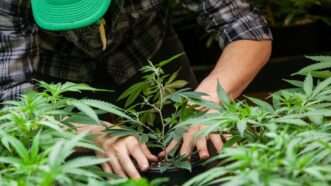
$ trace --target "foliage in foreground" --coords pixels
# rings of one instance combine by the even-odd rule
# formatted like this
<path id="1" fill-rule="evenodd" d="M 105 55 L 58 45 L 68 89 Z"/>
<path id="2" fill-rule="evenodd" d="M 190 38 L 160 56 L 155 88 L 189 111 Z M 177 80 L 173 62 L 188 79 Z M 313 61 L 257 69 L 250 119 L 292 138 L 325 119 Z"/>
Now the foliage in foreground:
<path id="1" fill-rule="evenodd" d="M 106 174 L 102 171 L 99 165 L 108 160 L 97 158 L 94 156 L 77 156 L 73 153 L 79 148 L 84 148 L 96 151 L 101 151 L 98 147 L 93 144 L 92 136 L 85 133 L 77 134 L 74 123 L 92 123 L 96 124 L 100 122 L 98 114 L 108 112 L 125 117 L 125 113 L 117 107 L 111 104 L 96 100 L 82 99 L 81 100 L 65 97 L 64 93 L 87 91 L 101 91 L 83 84 L 66 83 L 64 84 L 48 84 L 43 82 L 39 82 L 39 86 L 42 91 L 38 92 L 32 91 L 22 96 L 20 100 L 6 102 L 0 112 L 0 186 L 30 186 L 71 185 L 80 186 L 78 185 L 109 186 L 113 185 L 134 186 L 151 186 L 148 182 L 142 180 L 134 182 L 116 178 L 112 175 Z"/>
<path id="2" fill-rule="evenodd" d="M 77 123 L 88 125 L 103 125 L 103 122 L 98 118 L 102 114 L 111 114 L 116 116 L 116 124 L 111 127 L 104 125 L 107 130 L 113 136 L 122 136 L 133 135 L 138 137 L 142 143 L 146 143 L 150 148 L 164 149 L 169 142 L 180 137 L 185 130 L 173 129 L 177 123 L 195 113 L 194 104 L 187 107 L 187 103 L 190 99 L 193 104 L 195 99 L 200 100 L 201 94 L 191 92 L 186 89 L 180 89 L 187 83 L 176 79 L 178 71 L 171 75 L 166 74 L 161 67 L 171 62 L 181 55 L 177 55 L 156 65 L 150 64 L 141 70 L 145 74 L 143 80 L 129 88 L 119 99 L 126 99 L 127 110 L 118 107 L 110 103 L 91 99 L 77 99 L 64 96 L 70 93 L 80 93 L 84 91 L 107 91 L 93 88 L 84 84 L 66 83 L 50 84 L 43 82 L 38 82 L 40 92 L 32 91 L 23 95 L 19 100 L 5 102 L 0 112 L 0 185 L 16 185 L 25 186 L 40 185 L 44 186 L 53 185 L 97 185 L 150 186 L 162 185 L 166 180 L 158 179 L 149 183 L 145 180 L 137 180 L 137 181 L 122 179 L 103 172 L 100 165 L 109 159 L 101 159 L 94 156 L 85 156 L 74 154 L 79 147 L 95 151 L 101 151 L 94 143 L 93 136 L 87 133 L 77 134 Z M 167 155 L 165 164 L 161 167 L 161 171 L 174 166 L 178 168 L 190 169 L 190 164 L 185 158 L 174 156 L 170 159 Z M 159 120 L 159 125 L 153 125 Z M 136 99 L 143 99 L 137 103 Z"/>
<path id="3" fill-rule="evenodd" d="M 109 103 L 96 100 L 67 98 L 63 95 L 69 92 L 92 91 L 101 91 L 82 84 L 67 83 L 63 84 L 48 84 L 40 82 L 41 92 L 31 92 L 22 96 L 20 100 L 6 102 L 0 112 L 0 185 L 11 186 L 53 185 L 148 186 L 154 186 L 162 184 L 164 180 L 157 180 L 150 183 L 145 180 L 136 181 L 117 178 L 102 171 L 99 165 L 108 160 L 97 158 L 93 156 L 74 156 L 75 150 L 80 147 L 98 151 L 98 147 L 93 144 L 93 136 L 85 133 L 77 134 L 73 123 L 94 124 L 100 124 L 98 115 L 107 112 L 118 116 L 121 128 L 108 128 L 109 133 L 120 136 L 135 135 L 143 142 L 147 142 L 152 147 L 164 148 L 173 139 L 177 139 L 188 126 L 204 123 L 208 127 L 197 135 L 207 135 L 212 132 L 218 132 L 232 135 L 225 145 L 221 153 L 210 161 L 218 163 L 216 167 L 188 181 L 184 186 L 203 186 L 214 185 L 237 186 L 245 185 L 278 186 L 324 186 L 331 184 L 331 74 L 328 70 L 331 66 L 331 57 L 310 57 L 319 62 L 301 70 L 296 74 L 305 76 L 304 81 L 287 80 L 294 88 L 279 91 L 272 94 L 270 103 L 254 98 L 238 101 L 230 100 L 220 85 L 218 87 L 218 95 L 223 104 L 214 104 L 200 99 L 203 94 L 190 92 L 186 89 L 175 90 L 184 86 L 184 82 L 175 80 L 176 73 L 169 76 L 162 71 L 161 67 L 172 60 L 165 61 L 157 66 L 151 65 L 144 68 L 145 76 L 142 82 L 133 86 L 120 98 L 127 101 L 127 111 Z M 212 113 L 195 112 L 197 106 L 216 110 Z M 165 105 L 172 106 L 170 114 L 165 113 Z M 142 98 L 142 102 L 133 105 L 134 100 Z M 154 125 L 156 121 L 160 121 L 161 129 Z"/>
<path id="4" fill-rule="evenodd" d="M 199 118 L 184 122 L 179 125 L 186 125 L 203 120 L 209 127 L 200 134 L 205 135 L 212 131 L 233 134 L 220 154 L 212 160 L 218 162 L 218 166 L 188 181 L 184 186 L 206 186 L 210 185 L 237 186 L 245 185 L 250 186 L 299 186 L 303 185 L 310 186 L 324 186 L 331 184 L 331 124 L 330 120 L 331 114 L 331 76 L 327 77 L 331 57 L 312 57 L 320 62 L 307 67 L 296 74 L 305 75 L 305 81 L 288 80 L 295 88 L 278 91 L 271 96 L 272 105 L 264 101 L 252 98 L 238 102 L 229 100 L 223 90 L 219 86 L 219 96 L 224 102 L 215 113 L 205 115 Z M 321 77 L 322 74 L 324 79 L 313 78 L 313 76 Z"/>

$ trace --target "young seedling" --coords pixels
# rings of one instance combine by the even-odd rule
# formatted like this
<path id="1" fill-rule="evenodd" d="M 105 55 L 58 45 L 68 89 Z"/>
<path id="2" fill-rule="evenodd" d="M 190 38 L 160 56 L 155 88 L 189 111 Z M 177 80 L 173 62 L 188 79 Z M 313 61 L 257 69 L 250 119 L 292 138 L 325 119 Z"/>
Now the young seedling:
<path id="1" fill-rule="evenodd" d="M 128 120 L 121 120 L 117 121 L 117 125 L 108 129 L 109 134 L 113 136 L 126 136 L 130 135 L 138 137 L 141 143 L 146 143 L 148 147 L 160 152 L 165 149 L 172 140 L 180 141 L 182 136 L 186 129 L 185 127 L 179 128 L 175 126 L 180 122 L 190 117 L 200 113 L 196 108 L 196 103 L 201 102 L 201 98 L 202 94 L 184 88 L 187 83 L 182 80 L 176 80 L 178 71 L 172 74 L 166 74 L 162 68 L 169 63 L 180 57 L 180 54 L 155 65 L 151 62 L 146 66 L 141 69 L 142 76 L 142 80 L 128 88 L 119 98 L 120 102 L 125 100 L 125 106 L 129 115 L 134 119 Z M 161 172 L 163 172 L 174 167 L 191 170 L 191 165 L 186 158 L 182 157 L 175 153 L 177 149 L 175 149 L 170 153 L 166 154 L 165 159 L 158 165 Z"/>

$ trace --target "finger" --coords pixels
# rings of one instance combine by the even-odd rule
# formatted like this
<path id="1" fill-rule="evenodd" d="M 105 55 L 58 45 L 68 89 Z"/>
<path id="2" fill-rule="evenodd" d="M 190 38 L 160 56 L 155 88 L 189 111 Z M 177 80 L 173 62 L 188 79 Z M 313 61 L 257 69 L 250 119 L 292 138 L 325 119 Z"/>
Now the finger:
<path id="1" fill-rule="evenodd" d="M 221 136 L 218 134 L 211 134 L 210 133 L 209 138 L 211 141 L 213 145 L 217 151 L 219 153 L 223 147 L 223 142 Z"/>
<path id="2" fill-rule="evenodd" d="M 146 144 L 141 144 L 141 148 L 146 157 L 151 161 L 158 161 L 158 157 L 152 154 Z"/>
<path id="3" fill-rule="evenodd" d="M 200 159 L 205 159 L 209 158 L 210 155 L 209 154 L 207 145 L 207 141 L 205 137 L 202 137 L 198 139 L 196 143 L 197 150 L 199 154 Z"/>
<path id="4" fill-rule="evenodd" d="M 183 143 L 180 150 L 180 154 L 183 156 L 187 156 L 189 159 L 192 152 L 194 145 L 195 136 L 193 135 L 201 129 L 201 125 L 196 125 L 194 126 L 193 126 L 184 134 L 183 139 Z"/>
<path id="5" fill-rule="evenodd" d="M 168 145 L 164 151 L 160 152 L 158 156 L 161 157 L 165 157 L 165 155 L 170 153 L 177 145 L 178 144 L 177 140 L 172 140 L 170 144 Z"/>
<path id="6" fill-rule="evenodd" d="M 110 164 L 107 162 L 106 162 L 102 164 L 102 168 L 105 172 L 110 173 L 112 173 L 112 170 Z M 95 155 L 99 158 L 105 158 L 106 157 L 104 153 L 100 153 L 100 152 Z"/>
<path id="7" fill-rule="evenodd" d="M 189 158 L 190 158 L 191 152 L 192 154 L 193 146 L 193 134 L 189 133 L 185 133 L 183 139 L 183 143 L 180 150 L 180 155 L 185 156 Z"/>
<path id="8" fill-rule="evenodd" d="M 111 165 L 111 170 L 112 168 L 113 172 L 119 176 L 123 177 L 127 177 L 119 161 L 116 156 L 114 151 L 110 150 L 108 150 L 107 155 L 109 157 L 109 161 L 108 165 Z"/>
<path id="9" fill-rule="evenodd" d="M 129 153 L 126 147 L 120 144 L 118 148 L 117 149 L 117 156 L 124 170 L 127 174 L 130 177 L 134 179 L 140 179 L 141 177 L 140 175 L 129 156 Z"/>
<path id="10" fill-rule="evenodd" d="M 107 173 L 113 173 L 111 167 L 112 166 L 108 163 L 103 163 L 102 165 L 102 169 Z"/>
<path id="11" fill-rule="evenodd" d="M 140 144 L 136 143 L 138 144 L 132 145 L 128 145 L 128 149 L 130 154 L 136 161 L 141 171 L 144 171 L 148 169 L 149 167 L 149 163 L 146 156 L 145 155 L 142 150 L 140 146 Z"/>

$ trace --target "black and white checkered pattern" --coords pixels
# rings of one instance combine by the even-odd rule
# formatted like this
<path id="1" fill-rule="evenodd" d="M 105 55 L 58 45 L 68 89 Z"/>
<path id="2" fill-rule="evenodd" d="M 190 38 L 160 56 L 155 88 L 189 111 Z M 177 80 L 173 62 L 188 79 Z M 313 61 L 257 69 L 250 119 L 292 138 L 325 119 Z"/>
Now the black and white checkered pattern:
<path id="1" fill-rule="evenodd" d="M 167 18 L 160 13 L 162 0 L 114 0 L 106 17 L 108 41 L 108 49 L 102 52 L 97 25 L 93 25 L 83 29 L 64 32 L 49 32 L 38 29 L 33 20 L 29 0 L 0 0 L 0 100 L 13 99 L 17 98 L 23 91 L 32 87 L 31 81 L 33 77 L 37 75 L 72 81 L 92 83 L 97 75 L 96 69 L 102 67 L 112 81 L 118 84 L 122 84 L 135 75 L 142 64 L 156 53 L 161 45 L 168 27 Z M 263 40 L 273 38 L 264 18 L 260 16 L 245 2 L 241 0 L 184 0 L 186 7 L 195 7 L 199 14 L 198 22 L 205 27 L 207 32 L 217 32 L 220 46 L 224 47 L 232 41 L 245 39 L 252 40 Z"/>

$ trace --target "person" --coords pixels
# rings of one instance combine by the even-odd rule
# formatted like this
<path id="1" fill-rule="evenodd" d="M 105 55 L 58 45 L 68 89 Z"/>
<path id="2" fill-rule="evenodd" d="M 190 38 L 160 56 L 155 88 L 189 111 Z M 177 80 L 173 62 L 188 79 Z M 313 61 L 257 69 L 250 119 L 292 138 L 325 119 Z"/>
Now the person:
<path id="1" fill-rule="evenodd" d="M 169 12 L 163 5 L 166 0 L 45 0 L 1 0 L 0 5 L 0 100 L 16 99 L 25 91 L 34 87 L 33 79 L 49 81 L 64 81 L 83 82 L 101 87 L 109 86 L 116 90 L 125 89 L 139 74 L 139 69 L 148 60 L 157 61 L 185 51 L 171 25 Z M 197 83 L 188 62 L 188 58 L 184 56 L 168 70 L 172 71 L 181 66 L 180 79 L 186 79 L 195 90 L 209 94 L 206 98 L 212 101 L 219 102 L 216 91 L 218 80 L 233 99 L 239 96 L 270 57 L 272 35 L 265 20 L 248 3 L 241 0 L 200 0 L 196 2 L 186 0 L 182 2 L 184 7 L 195 8 L 199 16 L 197 20 L 209 32 L 218 32 L 217 38 L 223 51 L 213 70 L 202 82 Z M 103 165 L 104 170 L 123 176 L 134 178 L 140 178 L 139 170 L 147 170 L 151 161 L 157 161 L 159 157 L 151 153 L 145 144 L 140 144 L 136 138 L 131 136 L 118 139 L 105 136 L 100 128 L 82 128 L 98 135 L 96 141 L 103 147 L 104 151 L 103 155 L 111 159 Z M 210 157 L 207 147 L 207 140 L 211 140 L 217 150 L 221 150 L 223 143 L 220 136 L 216 134 L 194 140 L 194 133 L 202 128 L 203 124 L 189 129 L 183 137 L 180 153 L 189 156 L 195 147 L 201 159 Z M 160 156 L 169 151 L 177 142 L 173 141 Z M 136 169 L 132 159 L 139 163 Z"/>

